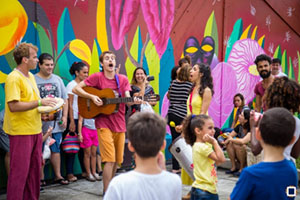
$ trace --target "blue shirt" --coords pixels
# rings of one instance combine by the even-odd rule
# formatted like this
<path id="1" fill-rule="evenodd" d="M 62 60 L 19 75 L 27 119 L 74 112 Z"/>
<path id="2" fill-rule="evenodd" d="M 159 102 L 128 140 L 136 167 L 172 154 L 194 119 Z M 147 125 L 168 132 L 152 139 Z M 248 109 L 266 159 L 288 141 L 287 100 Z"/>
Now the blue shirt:
<path id="1" fill-rule="evenodd" d="M 286 192 L 287 188 L 290 188 L 289 193 L 293 194 L 294 190 L 297 187 L 298 179 L 297 171 L 295 165 L 290 161 L 285 159 L 278 162 L 262 162 L 244 169 L 243 170 L 237 183 L 230 196 L 231 200 L 251 200 L 249 199 L 258 200 L 277 200 L 286 200 L 294 199 L 294 197 L 288 197 Z"/>

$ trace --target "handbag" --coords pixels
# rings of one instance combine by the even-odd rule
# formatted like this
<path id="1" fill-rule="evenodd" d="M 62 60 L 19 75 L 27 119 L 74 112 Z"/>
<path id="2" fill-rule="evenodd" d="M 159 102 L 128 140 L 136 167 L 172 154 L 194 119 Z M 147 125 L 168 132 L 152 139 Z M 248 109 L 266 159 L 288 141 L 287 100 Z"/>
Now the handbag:
<path id="1" fill-rule="evenodd" d="M 67 133 L 66 137 L 64 139 L 61 144 L 62 148 L 65 153 L 78 153 L 78 152 L 80 148 L 80 142 L 78 138 L 77 134 L 72 135 L 69 133 Z"/>

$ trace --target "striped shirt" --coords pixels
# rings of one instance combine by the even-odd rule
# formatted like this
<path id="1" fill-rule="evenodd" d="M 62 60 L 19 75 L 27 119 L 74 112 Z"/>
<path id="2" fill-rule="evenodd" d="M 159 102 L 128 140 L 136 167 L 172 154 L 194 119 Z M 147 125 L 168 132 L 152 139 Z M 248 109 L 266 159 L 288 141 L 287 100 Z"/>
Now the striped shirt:
<path id="1" fill-rule="evenodd" d="M 185 118 L 187 114 L 187 101 L 190 91 L 192 87 L 192 83 L 187 81 L 185 82 L 180 82 L 176 80 L 174 80 L 171 85 L 169 90 L 169 94 L 170 98 L 169 99 L 170 103 L 170 107 L 169 108 L 168 113 L 173 114 L 181 118 Z"/>

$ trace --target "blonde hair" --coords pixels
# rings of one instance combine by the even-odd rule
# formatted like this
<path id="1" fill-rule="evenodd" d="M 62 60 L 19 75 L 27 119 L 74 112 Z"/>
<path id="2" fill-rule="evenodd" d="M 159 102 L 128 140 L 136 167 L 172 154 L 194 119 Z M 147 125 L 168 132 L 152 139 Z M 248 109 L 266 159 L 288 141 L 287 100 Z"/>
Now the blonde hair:
<path id="1" fill-rule="evenodd" d="M 30 53 L 29 49 L 31 48 L 35 51 L 37 52 L 38 51 L 38 47 L 30 43 L 22 43 L 17 46 L 16 47 L 13 53 L 14 59 L 16 61 L 17 65 L 21 64 L 22 62 L 23 57 L 29 58 L 30 57 Z"/>

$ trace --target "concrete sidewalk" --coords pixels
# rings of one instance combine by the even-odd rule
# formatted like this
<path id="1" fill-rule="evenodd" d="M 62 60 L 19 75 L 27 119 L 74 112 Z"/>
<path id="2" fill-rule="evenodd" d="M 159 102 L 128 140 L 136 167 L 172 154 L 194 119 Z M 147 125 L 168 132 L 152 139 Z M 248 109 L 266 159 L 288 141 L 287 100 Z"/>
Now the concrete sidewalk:
<path id="1" fill-rule="evenodd" d="M 102 181 L 94 182 L 90 182 L 84 179 L 81 179 L 76 182 L 65 186 L 58 184 L 52 184 L 48 186 L 44 187 L 44 191 L 42 191 L 40 196 L 40 200 L 83 200 L 81 199 L 90 200 L 98 200 L 103 198 L 102 194 L 103 186 Z M 225 169 L 218 168 L 217 172 L 218 174 L 218 192 L 220 200 L 227 200 L 234 186 L 238 179 L 238 178 L 231 175 L 225 174 Z M 187 194 L 190 189 L 190 187 L 182 185 L 182 195 Z M 5 195 L 0 195 L 0 200 L 5 200 L 7 195 L 3 194 Z M 299 192 L 298 188 L 298 194 L 296 198 L 298 200 L 300 200 Z"/>
<path id="2" fill-rule="evenodd" d="M 57 184 L 52 184 L 48 186 L 44 187 L 44 191 L 41 192 L 40 199 L 43 200 L 66 200 L 64 199 L 73 200 L 83 200 L 81 199 L 90 200 L 98 200 L 103 198 L 102 194 L 103 186 L 102 181 L 94 182 L 90 182 L 80 178 L 77 182 L 64 186 Z M 219 180 L 218 183 L 219 195 L 220 199 L 227 199 L 231 192 L 237 180 L 237 178 L 230 176 L 225 174 L 224 170 L 218 168 L 218 176 Z M 182 186 L 182 193 L 183 195 L 187 194 L 190 189 L 191 188 L 187 186 Z M 6 195 L 1 195 L 0 200 L 6 200 Z"/>

